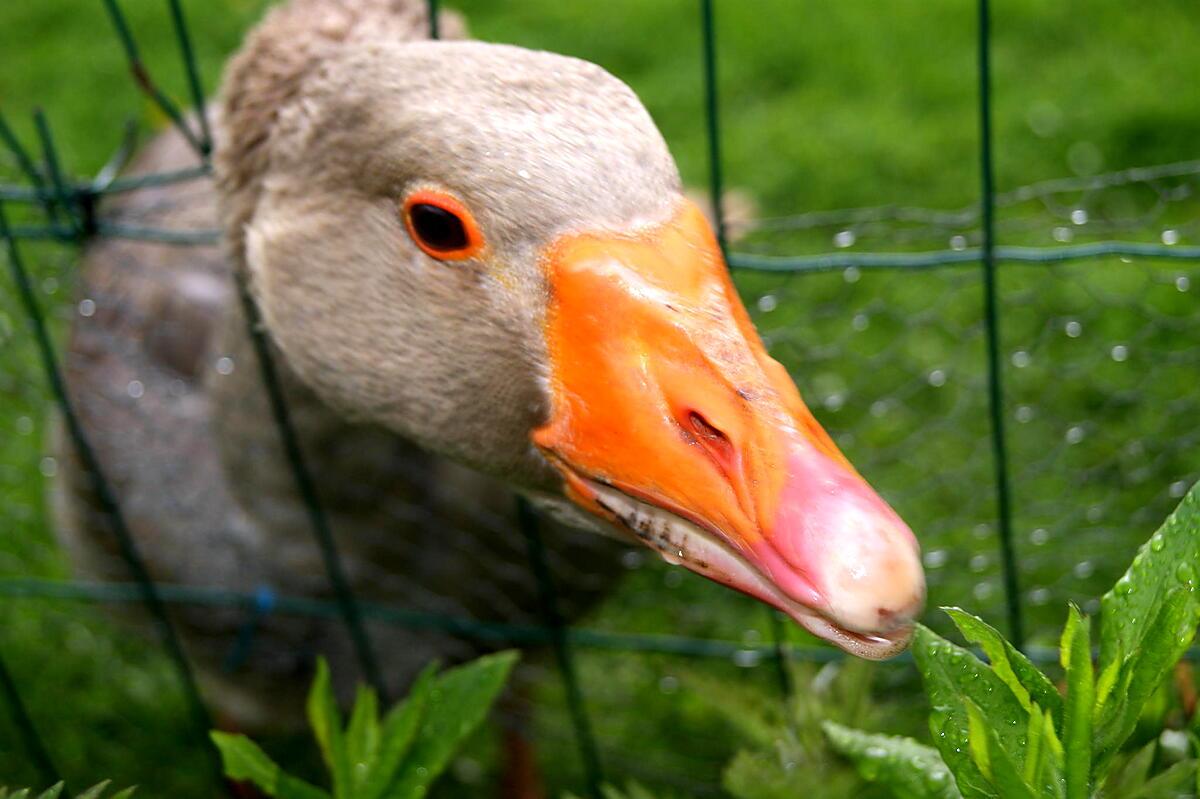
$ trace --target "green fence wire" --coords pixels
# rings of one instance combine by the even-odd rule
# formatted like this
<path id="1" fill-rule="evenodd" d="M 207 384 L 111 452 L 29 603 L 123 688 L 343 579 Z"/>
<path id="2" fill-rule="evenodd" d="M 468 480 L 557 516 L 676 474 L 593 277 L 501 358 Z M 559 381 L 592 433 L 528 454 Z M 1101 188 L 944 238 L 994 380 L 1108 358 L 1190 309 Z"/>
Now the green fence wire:
<path id="1" fill-rule="evenodd" d="M 709 192 L 718 238 L 731 266 L 749 275 L 807 277 L 812 289 L 836 296 L 838 283 L 853 284 L 864 270 L 885 270 L 894 274 L 938 271 L 945 292 L 963 291 L 954 275 L 957 267 L 979 268 L 985 362 L 985 383 L 967 389 L 987 398 L 987 439 L 992 459 L 996 514 L 980 528 L 995 527 L 1004 607 L 1011 636 L 1020 643 L 1025 637 L 1027 600 L 1038 604 L 1049 592 L 1036 565 L 1028 576 L 1018 555 L 1017 517 L 1025 510 L 1014 502 L 1012 460 L 1022 460 L 1005 433 L 1014 397 L 1026 398 L 1029 383 L 1006 369 L 1003 343 L 1012 326 L 1002 308 L 1000 264 L 1063 265 L 1105 257 L 1200 262 L 1200 247 L 1180 245 L 1164 233 L 1162 243 L 1122 240 L 1119 225 L 1106 240 L 1069 244 L 1071 226 L 1055 237 L 1063 246 L 1000 245 L 1001 233 L 1021 240 L 1024 230 L 1002 229 L 997 210 L 1057 196 L 1200 175 L 1198 161 L 1035 185 L 1000 195 L 995 189 L 992 163 L 991 24 L 988 0 L 977 0 L 980 199 L 977 207 L 949 213 L 909 208 L 852 209 L 761 221 L 744 239 L 733 235 L 724 205 L 714 0 L 700 0 L 702 84 L 708 140 Z M 839 656 L 829 649 L 787 644 L 776 614 L 771 615 L 772 642 L 761 644 L 691 636 L 636 635 L 568 627 L 557 606 L 555 585 L 532 510 L 523 502 L 518 514 L 545 609 L 545 625 L 501 625 L 361 601 L 352 593 L 292 426 L 252 298 L 242 285 L 239 289 L 282 444 L 305 504 L 336 600 L 273 596 L 272 613 L 341 619 L 350 634 L 363 673 L 382 690 L 384 681 L 363 619 L 407 627 L 448 632 L 467 638 L 552 646 L 565 684 L 571 719 L 590 795 L 600 796 L 601 763 L 572 652 L 580 648 L 717 658 L 738 663 L 777 662 L 782 693 L 790 693 L 786 660 L 828 661 Z M 208 159 L 212 143 L 194 51 L 179 0 L 167 2 L 194 112 L 190 116 L 151 78 L 117 0 L 104 0 L 136 83 L 196 151 L 198 165 L 176 172 L 116 177 L 111 171 L 93 180 L 80 180 L 65 173 L 44 114 L 33 116 L 41 158 L 32 157 L 6 121 L 0 116 L 0 142 L 11 154 L 26 184 L 0 186 L 0 234 L 7 243 L 7 258 L 40 347 L 42 361 L 81 458 L 87 463 L 89 448 L 58 377 L 55 354 L 21 260 L 18 241 L 79 243 L 92 236 L 205 247 L 219 242 L 219 231 L 165 229 L 95 216 L 99 197 L 212 178 Z M 28 579 L 0 579 L 0 595 L 12 599 L 46 599 L 146 605 L 158 622 L 160 633 L 192 701 L 198 735 L 208 729 L 208 719 L 164 605 L 232 608 L 253 614 L 262 597 L 217 589 L 155 584 L 151 581 L 97 463 L 88 463 L 136 582 L 97 584 Z M 926 242 L 953 230 L 948 247 L 897 252 L 841 251 L 778 256 L 763 241 L 812 241 L 815 231 L 836 230 L 834 246 L 869 238 L 878 225 L 904 224 L 916 241 Z M 39 737 L 8 670 L 0 660 L 0 692 L 24 738 L 30 758 L 48 780 L 57 775 L 50 752 Z M 9 225 L 3 210 L 6 203 L 42 210 L 43 221 Z M 789 347 L 788 332 L 768 324 L 763 325 L 767 342 Z M 946 554 L 936 550 L 925 555 L 933 586 Z M 819 394 L 828 411 L 842 407 L 842 394 L 837 389 Z M 1038 527 L 1030 534 L 1029 549 L 1041 547 L 1052 532 Z M 776 295 L 767 291 L 758 302 L 764 315 L 777 305 Z M 1017 424 L 1025 424 L 1033 414 L 1032 404 L 1017 404 Z M 1066 337 L 1079 336 L 1080 321 L 1068 317 L 1063 323 Z M 430 36 L 438 37 L 437 2 L 430 1 Z M 1029 354 L 1024 349 L 1013 355 L 1013 369 L 1026 369 Z M 947 376 L 939 369 L 928 374 L 928 386 L 942 387 Z M 1029 646 L 1031 657 L 1052 661 L 1053 650 Z M 1067 430 L 1066 443 L 1087 434 L 1085 424 Z M 1122 344 L 1113 346 L 1112 360 L 1126 359 Z M 1173 284 L 1181 293 L 1190 285 L 1179 275 Z M 1021 582 L 1034 586 L 1023 596 Z M 728 251 L 733 241 L 742 251 Z"/>

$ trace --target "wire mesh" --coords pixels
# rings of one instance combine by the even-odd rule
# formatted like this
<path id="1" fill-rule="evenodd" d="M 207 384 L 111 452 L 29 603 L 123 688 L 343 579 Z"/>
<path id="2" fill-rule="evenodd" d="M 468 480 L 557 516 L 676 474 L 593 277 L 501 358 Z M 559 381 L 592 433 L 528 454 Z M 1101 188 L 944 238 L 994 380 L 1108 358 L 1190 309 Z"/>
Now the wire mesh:
<path id="1" fill-rule="evenodd" d="M 959 603 L 967 586 L 975 608 L 1028 630 L 1033 654 L 1049 660 L 1046 637 L 1065 599 L 1090 608 L 1145 533 L 1197 477 L 1194 379 L 1200 359 L 1194 340 L 1200 249 L 1181 243 L 1195 238 L 1200 162 L 1190 161 L 1033 185 L 995 194 L 988 157 L 987 2 L 978 3 L 983 203 L 956 210 L 887 206 L 752 220 L 736 228 L 724 218 L 713 3 L 700 0 L 712 204 L 737 282 L 773 355 L 789 367 L 807 399 L 860 469 L 922 533 L 932 604 Z M 677 692 L 681 678 L 712 686 L 671 659 L 712 658 L 716 675 L 742 675 L 759 664 L 834 657 L 748 602 L 728 599 L 719 589 L 630 552 L 621 557 L 626 573 L 612 606 L 585 628 L 561 628 L 551 581 L 529 539 L 549 621 L 505 625 L 446 608 L 362 602 L 344 593 L 325 598 L 206 586 L 160 585 L 150 591 L 169 606 L 228 609 L 251 635 L 264 616 L 280 613 L 356 622 L 447 632 L 453 636 L 555 646 L 567 678 L 561 698 L 545 688 L 547 701 L 573 711 L 539 718 L 543 740 L 560 739 L 571 724 L 594 793 L 601 761 L 618 772 L 656 779 L 698 796 L 711 791 L 725 748 L 708 741 L 680 741 L 677 748 L 703 766 L 688 774 L 670 773 L 681 761 L 604 747 L 606 741 L 633 741 L 629 709 L 639 696 Z M 36 291 L 53 303 L 73 283 L 70 255 L 52 252 L 46 242 L 77 242 L 85 235 L 204 248 L 218 241 L 216 226 L 163 228 L 163 206 L 148 203 L 114 216 L 96 212 L 98 195 L 136 194 L 179 183 L 207 184 L 210 137 L 203 116 L 187 117 L 146 71 L 116 0 L 105 0 L 138 84 L 199 154 L 199 166 L 85 182 L 65 174 L 44 115 L 33 120 L 41 157 L 31 156 L 1 119 L 0 132 L 8 153 L 0 156 L 0 203 L 13 211 L 10 263 L 16 266 L 18 240 L 38 262 Z M 0 596 L 40 600 L 81 636 L 68 601 L 126 604 L 147 600 L 146 586 L 8 577 L 0 581 Z M 20 310 L 6 297 L 0 329 L 11 354 L 0 388 L 24 412 L 16 420 L 18 435 L 31 436 L 43 393 L 32 380 L 37 358 L 20 346 Z M 32 537 L 46 537 L 43 509 L 28 505 L 29 487 L 58 468 L 46 457 L 33 475 L 27 464 L 4 463 L 6 514 Z M 178 0 L 168 5 L 193 105 L 204 103 L 192 46 Z M 33 757 L 48 765 L 51 759 L 27 713 L 12 703 Z M 0 574 L 22 574 L 31 567 L 26 553 L 0 551 Z M 371 664 L 361 629 L 354 646 L 362 663 Z M 86 296 L 64 314 L 89 316 Z M 1062 571 L 1064 548 L 1078 553 L 1069 572 Z M 613 654 L 643 652 L 638 663 L 613 658 Z"/>

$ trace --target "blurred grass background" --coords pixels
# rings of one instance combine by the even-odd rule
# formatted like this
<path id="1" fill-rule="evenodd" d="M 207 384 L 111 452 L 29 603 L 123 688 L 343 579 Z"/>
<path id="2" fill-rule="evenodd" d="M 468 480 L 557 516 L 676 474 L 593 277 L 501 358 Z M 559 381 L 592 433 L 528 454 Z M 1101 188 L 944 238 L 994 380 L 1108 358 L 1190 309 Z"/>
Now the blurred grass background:
<path id="1" fill-rule="evenodd" d="M 1087 605 L 1108 585 L 1200 470 L 1197 385 L 1200 272 L 1192 263 L 1111 258 L 1054 266 L 1002 265 L 1003 344 L 1022 598 L 1037 643 L 1060 621 L 1066 598 Z M 716 2 L 726 183 L 750 197 L 764 220 L 817 210 L 878 206 L 961 209 L 978 198 L 975 9 L 970 2 Z M 864 474 L 898 507 L 924 541 L 932 606 L 962 603 L 1002 625 L 978 269 L 969 265 L 921 273 L 848 270 L 818 275 L 738 274 L 739 285 L 775 355 L 789 367 L 816 413 Z M 1200 157 L 1199 8 L 1188 0 L 1066 2 L 999 0 L 993 4 L 996 168 L 998 191 L 1045 180 Z M 61 768 L 80 785 L 104 778 L 144 785 L 144 795 L 205 796 L 210 782 L 166 658 L 92 609 L 74 604 L 0 600 L 0 645 Z M 717 663 L 619 653 L 584 653 L 583 678 L 608 771 L 690 795 L 719 794 L 722 767 L 745 739 L 738 708 L 775 700 L 777 676 L 769 664 Z M 475 37 L 558 51 L 595 61 L 633 85 L 662 129 L 690 186 L 706 181 L 698 9 L 695 2 L 618 0 L 600 5 L 532 0 L 503 4 L 458 1 Z M 0 104 L 30 143 L 29 110 L 45 107 L 69 171 L 93 174 L 117 146 L 126 117 L 150 131 L 163 124 L 129 81 L 122 54 L 98 0 L 0 3 Z M 7 296 L 0 315 L 0 576 L 67 574 L 46 522 L 44 438 L 46 395 L 22 320 Z M 1055 196 L 1055 203 L 1015 204 L 1001 212 L 1000 243 L 1045 245 L 1109 236 L 1196 244 L 1196 182 L 1181 181 Z M 664 632 L 764 642 L 768 618 L 760 607 L 674 569 L 633 557 L 629 575 L 588 625 L 613 631 Z M 736 247 L 775 254 L 851 249 L 941 249 L 978 236 L 974 220 L 959 226 L 763 226 Z M 222 63 L 267 4 L 262 0 L 185 2 L 207 89 L 215 89 Z M 164 3 L 124 3 L 152 73 L 178 98 L 186 95 Z M 577 785 L 578 768 L 557 682 L 550 672 L 541 689 L 540 753 L 553 786 Z M 877 702 L 889 701 L 888 729 L 915 731 L 920 702 L 909 666 L 884 665 L 875 677 Z M 72 251 L 30 246 L 46 301 L 66 320 L 72 311 Z M 9 718 L 0 711 L 0 783 L 34 780 Z M 442 793 L 472 796 L 488 773 L 492 741 L 481 740 Z M 800 670 L 802 693 L 816 672 Z M 0 158 L 0 177 L 15 177 Z"/>

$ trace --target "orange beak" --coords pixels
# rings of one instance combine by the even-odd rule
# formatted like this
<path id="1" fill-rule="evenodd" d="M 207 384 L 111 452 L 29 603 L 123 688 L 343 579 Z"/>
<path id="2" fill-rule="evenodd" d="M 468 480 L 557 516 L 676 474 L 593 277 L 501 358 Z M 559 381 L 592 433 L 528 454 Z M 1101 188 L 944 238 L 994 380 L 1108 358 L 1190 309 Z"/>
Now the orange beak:
<path id="1" fill-rule="evenodd" d="M 557 240 L 544 255 L 550 295 L 546 324 L 552 396 L 551 418 L 533 434 L 533 441 L 561 473 L 570 499 L 660 552 L 664 558 L 782 609 L 813 633 L 863 657 L 882 658 L 905 647 L 925 597 L 918 545 L 910 529 L 856 472 L 812 416 L 783 367 L 768 356 L 733 287 L 711 229 L 695 205 L 685 202 L 671 221 L 635 236 L 577 234 Z"/>

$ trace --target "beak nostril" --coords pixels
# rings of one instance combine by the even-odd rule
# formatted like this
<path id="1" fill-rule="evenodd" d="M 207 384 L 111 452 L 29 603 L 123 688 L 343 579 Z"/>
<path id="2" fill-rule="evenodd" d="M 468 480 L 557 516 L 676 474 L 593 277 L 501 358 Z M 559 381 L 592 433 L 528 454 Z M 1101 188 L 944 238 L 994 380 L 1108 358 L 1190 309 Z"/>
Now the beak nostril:
<path id="1" fill-rule="evenodd" d="M 710 440 L 728 442 L 727 436 L 713 425 L 699 413 L 695 411 L 690 411 L 688 415 L 688 421 L 691 426 L 693 431 L 702 437 Z"/>
<path id="2" fill-rule="evenodd" d="M 701 414 L 694 410 L 687 412 L 686 421 L 686 428 L 696 442 L 703 447 L 721 470 L 728 476 L 734 471 L 736 460 L 736 454 L 733 445 L 726 434 L 712 424 Z"/>

